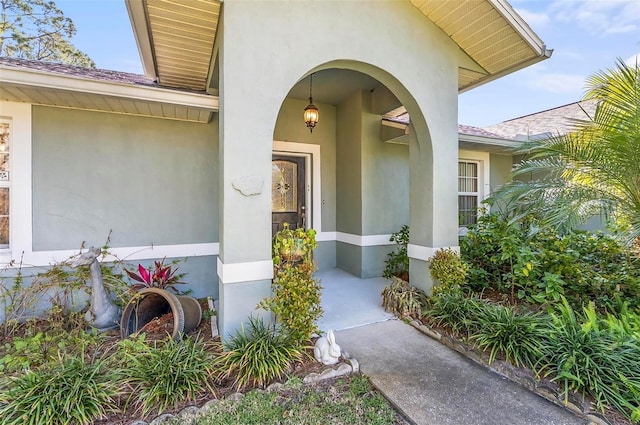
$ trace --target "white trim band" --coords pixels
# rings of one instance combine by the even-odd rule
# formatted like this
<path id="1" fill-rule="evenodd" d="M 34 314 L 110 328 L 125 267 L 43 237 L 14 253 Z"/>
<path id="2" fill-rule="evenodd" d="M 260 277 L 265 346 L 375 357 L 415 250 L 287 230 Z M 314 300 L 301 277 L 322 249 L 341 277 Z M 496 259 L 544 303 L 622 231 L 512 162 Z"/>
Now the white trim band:
<path id="1" fill-rule="evenodd" d="M 123 261 L 156 259 L 165 257 L 170 258 L 192 257 L 205 256 L 216 256 L 219 252 L 219 243 L 201 243 L 199 244 L 161 245 L 155 246 L 123 247 L 109 248 L 108 251 L 111 255 L 105 257 L 104 261 L 125 260 Z M 0 256 L 0 265 L 7 266 L 10 261 L 14 260 L 13 267 L 38 267 L 47 266 L 64 261 L 79 253 L 79 250 L 56 250 L 52 251 L 46 251 L 24 252 L 24 255 L 15 256 L 16 258 L 10 254 Z M 19 264 L 20 258 L 22 256 L 22 264 Z"/>
<path id="2" fill-rule="evenodd" d="M 353 245 L 364 247 L 371 246 L 379 246 L 392 245 L 393 243 L 389 240 L 392 235 L 358 235 L 340 232 L 336 232 L 336 241 L 346 243 Z"/>
<path id="3" fill-rule="evenodd" d="M 217 273 L 221 283 L 226 284 L 263 280 L 271 280 L 273 277 L 273 264 L 272 260 L 267 260 L 250 262 L 234 263 L 230 263 L 224 264 L 218 256 L 217 263 Z"/>
<path id="4" fill-rule="evenodd" d="M 412 244 L 408 244 L 408 250 L 407 248 L 408 257 L 411 258 L 425 261 L 429 261 L 435 254 L 435 252 L 441 249 L 451 249 L 460 254 L 460 246 L 440 247 L 428 247 L 417 245 Z"/>

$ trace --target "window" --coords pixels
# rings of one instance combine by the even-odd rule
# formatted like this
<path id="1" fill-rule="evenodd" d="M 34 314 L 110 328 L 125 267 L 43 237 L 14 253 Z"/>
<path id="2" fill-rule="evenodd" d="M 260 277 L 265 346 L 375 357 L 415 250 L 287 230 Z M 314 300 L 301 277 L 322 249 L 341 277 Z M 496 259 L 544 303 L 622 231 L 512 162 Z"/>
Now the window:
<path id="1" fill-rule="evenodd" d="M 10 162 L 9 158 L 10 134 L 10 129 L 9 122 L 5 121 L 0 121 L 0 249 L 9 249 L 9 233 L 10 189 Z"/>
<path id="2" fill-rule="evenodd" d="M 458 166 L 458 181 L 459 191 L 458 196 L 459 222 L 459 226 L 466 226 L 474 224 L 477 222 L 480 191 L 479 172 L 479 161 L 459 161 Z"/>

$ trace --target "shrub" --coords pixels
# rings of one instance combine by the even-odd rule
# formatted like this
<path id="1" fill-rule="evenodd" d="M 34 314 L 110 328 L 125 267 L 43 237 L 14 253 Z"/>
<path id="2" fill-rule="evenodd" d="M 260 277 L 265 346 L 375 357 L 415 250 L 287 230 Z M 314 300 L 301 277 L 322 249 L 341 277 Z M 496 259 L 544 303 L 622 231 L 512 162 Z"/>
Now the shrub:
<path id="1" fill-rule="evenodd" d="M 390 242 L 396 242 L 396 249 L 388 254 L 384 264 L 386 264 L 383 276 L 387 278 L 391 278 L 395 276 L 408 280 L 409 266 L 409 258 L 407 252 L 409 240 L 409 227 L 405 224 L 401 229 L 401 230 L 392 234 L 390 238 Z"/>
<path id="2" fill-rule="evenodd" d="M 451 248 L 437 250 L 435 254 L 430 260 L 429 268 L 431 275 L 441 285 L 433 287 L 434 294 L 446 290 L 454 289 L 458 288 L 466 281 L 466 277 L 469 265 L 461 260 L 460 255 Z"/>
<path id="3" fill-rule="evenodd" d="M 196 338 L 188 338 L 182 342 L 169 339 L 147 343 L 142 335 L 135 338 L 130 338 L 120 342 L 118 348 L 118 358 L 121 363 L 126 385 L 130 388 L 130 395 L 127 404 L 134 403 L 144 416 L 154 410 L 159 413 L 169 407 L 187 400 L 195 400 L 195 397 L 206 389 L 213 391 L 209 380 L 214 374 L 212 351 Z"/>
<path id="4" fill-rule="evenodd" d="M 250 317 L 247 330 L 244 325 L 224 344 L 227 351 L 217 358 L 215 364 L 221 378 L 226 379 L 235 376 L 234 384 L 238 389 L 242 389 L 252 382 L 259 386 L 263 386 L 275 378 L 281 378 L 291 362 L 300 361 L 306 353 L 299 346 L 296 341 L 284 332 L 280 331 L 274 324 L 267 324 L 260 318 Z"/>
<path id="5" fill-rule="evenodd" d="M 82 356 L 89 346 L 97 346 L 103 341 L 104 337 L 92 331 L 87 332 L 83 329 L 73 329 L 68 332 L 63 329 L 48 328 L 45 332 L 27 329 L 25 337 L 14 337 L 0 349 L 0 354 L 4 350 L 4 354 L 0 359 L 0 371 L 11 373 L 27 369 L 36 369 L 49 363 L 55 363 L 59 361 L 59 355 L 62 351 L 65 355 Z"/>
<path id="6" fill-rule="evenodd" d="M 289 229 L 285 222 L 285 228 L 276 234 L 273 250 L 274 256 L 274 277 L 272 283 L 272 296 L 262 301 L 259 306 L 273 312 L 278 320 L 286 329 L 289 336 L 300 345 L 309 340 L 312 334 L 318 332 L 316 321 L 322 315 L 321 300 L 321 287 L 318 280 L 313 278 L 313 274 L 316 269 L 311 256 L 313 249 L 317 246 L 314 229 Z"/>
<path id="7" fill-rule="evenodd" d="M 428 301 L 427 306 L 423 309 L 423 313 L 429 321 L 438 326 L 444 326 L 450 328 L 455 334 L 465 334 L 467 338 L 476 332 L 479 326 L 479 317 L 483 309 L 487 308 L 487 301 L 474 297 L 468 297 L 460 291 L 451 291 L 430 297 Z"/>
<path id="8" fill-rule="evenodd" d="M 426 302 L 426 294 L 420 290 L 412 286 L 407 282 L 399 278 L 394 276 L 391 283 L 383 288 L 382 294 L 382 304 L 385 311 L 393 313 L 400 317 L 419 317 Z"/>
<path id="9" fill-rule="evenodd" d="M 584 317 L 579 316 L 572 308 L 565 298 L 555 312 L 551 312 L 552 326 L 549 331 L 548 342 L 544 349 L 543 369 L 547 369 L 547 374 L 555 374 L 554 380 L 559 381 L 564 388 L 566 398 L 569 390 L 573 390 L 590 393 L 596 400 L 599 407 L 612 406 L 632 420 L 640 421 L 640 351 L 640 342 L 633 338 L 622 338 L 602 329 L 599 319 L 587 310 Z"/>
<path id="10" fill-rule="evenodd" d="M 541 230 L 531 223 L 506 221 L 495 214 L 488 214 L 479 218 L 478 222 L 460 242 L 462 259 L 471 265 L 468 275 L 469 286 L 476 292 L 491 287 L 522 301 L 555 304 L 563 294 L 572 306 L 579 307 L 591 300 L 595 302 L 597 309 L 615 311 L 618 298 L 626 299 L 632 309 L 640 306 L 640 258 L 634 257 L 612 237 L 601 233 L 576 232 L 560 236 L 549 230 Z"/>
<path id="11" fill-rule="evenodd" d="M 518 366 L 533 367 L 542 357 L 542 348 L 548 331 L 546 326 L 547 320 L 544 316 L 531 312 L 519 313 L 512 307 L 500 305 L 488 304 L 483 308 L 479 309 L 477 317 L 478 326 L 471 338 L 476 343 L 478 347 L 484 350 L 490 350 L 489 363 L 494 361 L 498 353 L 504 354 L 506 360 Z"/>
<path id="12" fill-rule="evenodd" d="M 103 360 L 94 360 L 86 364 L 82 356 L 61 358 L 56 364 L 49 364 L 37 370 L 28 370 L 23 375 L 10 378 L 0 391 L 0 416 L 3 424 L 9 425 L 18 424 L 88 424 L 105 417 L 105 413 L 115 407 L 114 398 L 118 393 L 117 377 L 111 372 Z"/>

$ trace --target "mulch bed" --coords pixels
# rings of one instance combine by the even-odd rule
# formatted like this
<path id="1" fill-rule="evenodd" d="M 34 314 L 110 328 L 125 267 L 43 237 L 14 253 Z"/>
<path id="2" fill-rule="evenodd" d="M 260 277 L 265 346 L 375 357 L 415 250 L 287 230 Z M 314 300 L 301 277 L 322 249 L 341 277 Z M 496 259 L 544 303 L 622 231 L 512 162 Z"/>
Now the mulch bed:
<path id="1" fill-rule="evenodd" d="M 196 406 L 200 407 L 210 400 L 225 397 L 236 392 L 232 381 L 222 382 L 211 380 L 211 384 L 214 389 L 213 394 L 205 390 L 194 400 L 182 403 L 162 413 L 176 413 L 188 406 Z M 219 336 L 213 337 L 212 332 L 209 308 L 206 299 L 199 300 L 203 313 L 204 318 L 197 327 L 189 332 L 187 336 L 199 339 L 218 354 L 222 349 Z M 163 340 L 170 336 L 173 328 L 173 313 L 167 313 L 148 322 L 138 333 L 144 333 L 146 341 Z M 316 339 L 309 342 L 309 346 L 306 350 L 307 355 L 302 362 L 291 365 L 284 378 L 273 382 L 284 382 L 288 377 L 295 376 L 302 378 L 311 373 L 320 373 L 328 367 L 316 361 L 313 356 L 313 348 Z M 152 414 L 143 418 L 130 406 L 123 414 L 122 411 L 109 413 L 107 418 L 94 423 L 100 425 L 126 425 L 138 419 L 150 421 L 158 415 Z M 100 348 L 102 352 L 121 341 L 120 328 L 104 332 L 105 342 Z M 26 326 L 21 326 L 13 334 L 12 338 L 0 339 L 0 344 L 10 343 L 15 337 L 26 337 L 28 331 Z M 32 329 L 41 330 L 46 333 L 50 326 L 49 322 L 45 320 L 38 320 L 30 323 Z M 126 396 L 118 400 L 118 406 L 121 410 L 127 402 Z M 247 392 L 255 388 L 244 388 L 242 392 Z M 86 353 L 91 357 L 93 349 Z M 347 362 L 341 358 L 341 362 Z"/>

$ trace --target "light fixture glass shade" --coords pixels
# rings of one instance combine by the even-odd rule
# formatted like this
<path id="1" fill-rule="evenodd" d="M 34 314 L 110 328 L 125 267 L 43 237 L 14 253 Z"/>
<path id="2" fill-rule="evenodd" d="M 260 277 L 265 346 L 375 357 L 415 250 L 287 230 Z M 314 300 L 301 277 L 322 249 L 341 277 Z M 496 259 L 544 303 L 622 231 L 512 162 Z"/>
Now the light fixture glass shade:
<path id="1" fill-rule="evenodd" d="M 312 103 L 312 99 L 310 97 L 310 104 L 305 108 L 304 113 L 304 120 L 306 125 L 310 130 L 311 133 L 315 127 L 319 120 L 319 112 L 316 106 Z"/>

